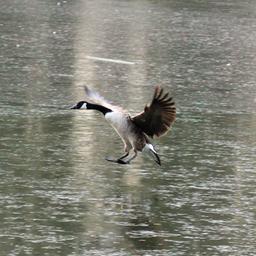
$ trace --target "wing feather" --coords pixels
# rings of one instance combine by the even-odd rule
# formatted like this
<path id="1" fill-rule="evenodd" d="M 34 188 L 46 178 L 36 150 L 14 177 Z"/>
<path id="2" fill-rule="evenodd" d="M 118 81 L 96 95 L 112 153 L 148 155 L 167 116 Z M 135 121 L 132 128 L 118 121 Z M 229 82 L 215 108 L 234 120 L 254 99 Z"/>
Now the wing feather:
<path id="1" fill-rule="evenodd" d="M 164 93 L 163 89 L 159 86 L 156 86 L 153 98 L 150 104 L 146 105 L 143 112 L 133 117 L 132 120 L 137 126 L 141 128 L 144 133 L 153 138 L 155 136 L 159 137 L 165 134 L 169 130 L 171 126 L 174 122 L 176 117 L 176 110 L 175 103 L 172 97 L 169 96 L 169 93 Z"/>

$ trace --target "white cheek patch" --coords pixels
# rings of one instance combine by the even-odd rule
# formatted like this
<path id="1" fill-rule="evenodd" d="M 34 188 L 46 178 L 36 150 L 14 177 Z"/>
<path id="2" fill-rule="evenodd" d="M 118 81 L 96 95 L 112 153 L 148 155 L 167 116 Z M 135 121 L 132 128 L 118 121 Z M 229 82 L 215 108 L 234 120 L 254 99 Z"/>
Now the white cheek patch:
<path id="1" fill-rule="evenodd" d="M 83 103 L 83 106 L 82 104 L 81 109 L 87 109 L 87 103 Z"/>

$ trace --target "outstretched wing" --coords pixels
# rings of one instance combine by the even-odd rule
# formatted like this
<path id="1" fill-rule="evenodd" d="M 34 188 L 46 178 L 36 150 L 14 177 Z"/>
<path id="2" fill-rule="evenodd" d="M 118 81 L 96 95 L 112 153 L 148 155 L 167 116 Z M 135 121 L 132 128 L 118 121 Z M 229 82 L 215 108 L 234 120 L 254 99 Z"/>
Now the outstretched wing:
<path id="1" fill-rule="evenodd" d="M 158 85 L 155 89 L 155 91 L 152 102 L 148 105 L 146 105 L 143 112 L 133 117 L 132 120 L 137 126 L 141 128 L 144 133 L 151 137 L 155 136 L 159 137 L 165 134 L 169 130 L 171 126 L 174 122 L 176 117 L 176 109 L 175 104 L 173 100 L 168 93 L 164 93 L 162 88 Z"/>
<path id="2" fill-rule="evenodd" d="M 84 86 L 85 92 L 85 100 L 91 103 L 101 105 L 114 111 L 114 110 L 118 111 L 125 112 L 121 107 L 115 105 L 108 101 L 102 96 L 97 92 L 91 89 L 87 86 Z"/>

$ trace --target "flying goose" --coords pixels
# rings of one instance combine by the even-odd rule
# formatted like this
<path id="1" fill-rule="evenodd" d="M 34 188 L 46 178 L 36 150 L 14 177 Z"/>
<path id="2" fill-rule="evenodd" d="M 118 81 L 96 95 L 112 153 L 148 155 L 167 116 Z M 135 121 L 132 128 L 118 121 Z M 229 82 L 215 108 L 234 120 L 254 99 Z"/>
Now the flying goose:
<path id="1" fill-rule="evenodd" d="M 138 151 L 149 151 L 154 157 L 155 162 L 161 165 L 160 159 L 153 146 L 150 142 L 150 138 L 163 136 L 170 129 L 176 118 L 176 108 L 173 100 L 168 93 L 164 93 L 163 89 L 159 86 L 156 86 L 153 98 L 150 104 L 145 105 L 144 111 L 133 117 L 125 110 L 120 107 L 113 105 L 107 101 L 100 95 L 96 91 L 92 90 L 85 86 L 86 97 L 84 101 L 80 101 L 70 109 L 89 109 L 96 110 L 102 113 L 107 121 L 108 121 L 118 134 L 124 143 L 124 154 L 116 160 L 106 158 L 106 160 L 122 164 L 129 164 L 137 155 Z M 134 154 L 130 156 L 132 150 Z"/>

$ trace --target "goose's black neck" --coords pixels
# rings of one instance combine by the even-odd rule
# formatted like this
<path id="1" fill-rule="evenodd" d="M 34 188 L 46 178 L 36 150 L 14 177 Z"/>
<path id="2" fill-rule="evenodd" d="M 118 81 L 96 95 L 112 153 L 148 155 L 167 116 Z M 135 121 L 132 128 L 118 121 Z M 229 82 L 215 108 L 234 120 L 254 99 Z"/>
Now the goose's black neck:
<path id="1" fill-rule="evenodd" d="M 100 112 L 104 115 L 109 112 L 112 112 L 112 110 L 105 107 L 101 105 L 89 103 L 87 103 L 87 109 L 89 109 L 96 110 Z"/>

